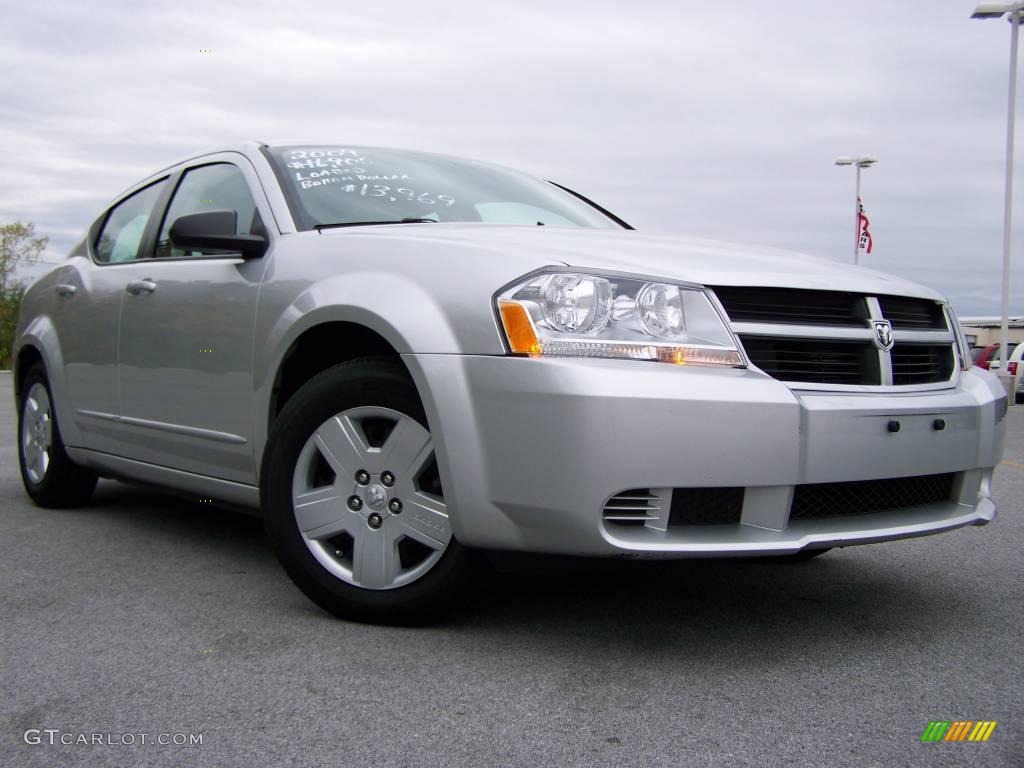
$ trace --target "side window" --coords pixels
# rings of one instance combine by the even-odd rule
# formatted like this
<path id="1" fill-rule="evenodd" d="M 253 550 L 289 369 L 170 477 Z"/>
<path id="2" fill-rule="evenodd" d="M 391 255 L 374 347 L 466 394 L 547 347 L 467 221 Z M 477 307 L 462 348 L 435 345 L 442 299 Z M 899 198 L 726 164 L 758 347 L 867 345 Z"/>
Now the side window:
<path id="1" fill-rule="evenodd" d="M 237 213 L 236 234 L 264 234 L 263 225 L 248 185 L 240 169 L 230 163 L 220 163 L 194 168 L 186 172 L 176 190 L 161 228 L 157 244 L 157 257 L 182 257 L 208 255 L 203 251 L 190 248 L 180 248 L 173 245 L 170 239 L 170 229 L 179 217 L 192 214 L 217 210 L 231 210 Z"/>
<path id="2" fill-rule="evenodd" d="M 149 186 L 119 203 L 108 215 L 94 244 L 97 260 L 101 262 L 126 262 L 139 258 L 139 251 L 148 222 L 166 181 L 166 179 Z"/>

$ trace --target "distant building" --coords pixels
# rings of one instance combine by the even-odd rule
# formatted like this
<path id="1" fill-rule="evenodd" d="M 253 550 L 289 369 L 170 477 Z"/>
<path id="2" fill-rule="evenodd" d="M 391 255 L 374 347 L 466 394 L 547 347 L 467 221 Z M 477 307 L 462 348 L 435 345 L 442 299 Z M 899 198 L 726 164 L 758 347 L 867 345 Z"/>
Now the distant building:
<path id="1" fill-rule="evenodd" d="M 990 344 L 998 344 L 1001 340 L 1001 318 L 997 316 L 985 316 L 981 317 L 962 317 L 958 319 L 969 344 L 973 346 L 986 346 Z M 1009 341 L 1019 343 L 1024 342 L 1024 316 L 1009 316 Z"/>

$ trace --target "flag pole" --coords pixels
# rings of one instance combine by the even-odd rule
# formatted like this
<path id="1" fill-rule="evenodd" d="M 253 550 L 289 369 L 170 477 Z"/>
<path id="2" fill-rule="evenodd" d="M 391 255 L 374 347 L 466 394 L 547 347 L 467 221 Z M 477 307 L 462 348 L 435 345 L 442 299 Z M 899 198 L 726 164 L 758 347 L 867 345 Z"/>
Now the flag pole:
<path id="1" fill-rule="evenodd" d="M 1000 340 L 1001 376 L 1009 376 L 1008 358 L 1011 248 L 1015 116 L 1015 104 L 1017 73 L 1018 33 L 1020 18 L 1020 11 L 1015 11 L 1010 14 L 1012 28 L 1009 82 L 1004 203 L 1002 282 Z M 1009 402 L 1013 402 L 1012 394 Z"/>
<path id="2" fill-rule="evenodd" d="M 861 229 L 861 203 L 860 199 L 861 173 L 862 168 L 870 167 L 877 162 L 876 158 L 868 156 L 855 157 L 841 156 L 834 161 L 836 166 L 855 166 L 856 170 L 854 221 L 855 226 L 854 235 L 854 265 L 859 265 L 859 257 Z"/>
<path id="3" fill-rule="evenodd" d="M 854 250 L 854 264 L 859 265 L 859 245 L 861 228 L 860 207 L 861 165 L 856 163 L 856 176 L 855 215 L 855 227 Z"/>

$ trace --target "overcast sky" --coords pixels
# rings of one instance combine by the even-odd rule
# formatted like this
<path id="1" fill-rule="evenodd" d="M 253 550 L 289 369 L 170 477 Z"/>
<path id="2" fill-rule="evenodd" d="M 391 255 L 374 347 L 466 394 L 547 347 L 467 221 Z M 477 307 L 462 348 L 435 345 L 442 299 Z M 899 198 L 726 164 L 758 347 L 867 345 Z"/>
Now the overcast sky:
<path id="1" fill-rule="evenodd" d="M 838 154 L 874 154 L 880 163 L 864 173 L 862 192 L 876 247 L 861 263 L 932 285 L 949 295 L 961 314 L 998 314 L 1009 26 L 1005 21 L 971 22 L 972 0 L 693 2 L 551 2 L 466 2 L 462 0 L 356 2 L 77 2 L 5 3 L 0 32 L 0 222 L 31 221 L 52 240 L 47 260 L 59 260 L 110 198 L 143 176 L 187 154 L 240 139 L 363 143 L 435 150 L 511 165 L 574 187 L 640 227 L 800 250 L 840 261 L 852 259 L 854 171 L 832 165 Z M 1016 210 L 1012 309 L 1024 314 L 1024 202 Z"/>

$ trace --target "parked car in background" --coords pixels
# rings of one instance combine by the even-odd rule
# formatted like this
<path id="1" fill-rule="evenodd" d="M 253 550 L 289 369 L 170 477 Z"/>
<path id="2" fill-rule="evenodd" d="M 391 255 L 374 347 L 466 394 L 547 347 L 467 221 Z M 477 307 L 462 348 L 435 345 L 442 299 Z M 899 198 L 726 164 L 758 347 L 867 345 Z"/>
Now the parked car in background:
<path id="1" fill-rule="evenodd" d="M 1007 369 L 1010 376 L 1016 377 L 1014 403 L 1019 404 L 1024 402 L 1024 370 L 1021 366 L 1022 356 L 1024 356 L 1024 345 L 1012 341 L 1008 346 L 1010 353 Z M 992 371 L 999 371 L 1001 367 L 1001 351 L 999 343 L 978 349 L 980 353 L 976 358 L 985 357 L 988 368 Z"/>
<path id="2" fill-rule="evenodd" d="M 1000 356 L 1001 344 L 990 344 L 982 347 L 976 347 L 972 352 L 972 357 L 975 364 L 981 368 L 986 369 L 991 369 L 994 365 L 995 369 L 1000 367 Z M 1011 353 L 1018 346 L 1016 342 L 1011 342 L 1008 347 Z"/>
<path id="3" fill-rule="evenodd" d="M 1007 399 L 996 377 L 972 364 L 952 309 L 939 292 L 892 276 L 799 254 L 640 232 L 579 194 L 509 169 L 430 153 L 350 146 L 275 146 L 251 143 L 192 157 L 143 179 L 104 207 L 66 260 L 36 282 L 24 297 L 14 350 L 20 468 L 26 492 L 44 508 L 85 503 L 100 476 L 128 479 L 259 510 L 284 569 L 309 598 L 340 617 L 412 624 L 435 619 L 474 583 L 485 548 L 614 557 L 814 556 L 832 548 L 932 534 L 994 520 L 991 477 L 1002 455 Z"/>
<path id="4" fill-rule="evenodd" d="M 1022 357 L 1024 357 L 1024 344 L 1019 344 L 1014 346 L 1009 356 L 1007 371 L 1010 376 L 1015 377 L 1015 385 L 1014 383 L 1015 395 L 1014 402 L 1018 404 L 1024 402 L 1024 365 L 1022 365 Z M 995 370 L 999 370 L 1000 366 L 996 360 Z"/>

